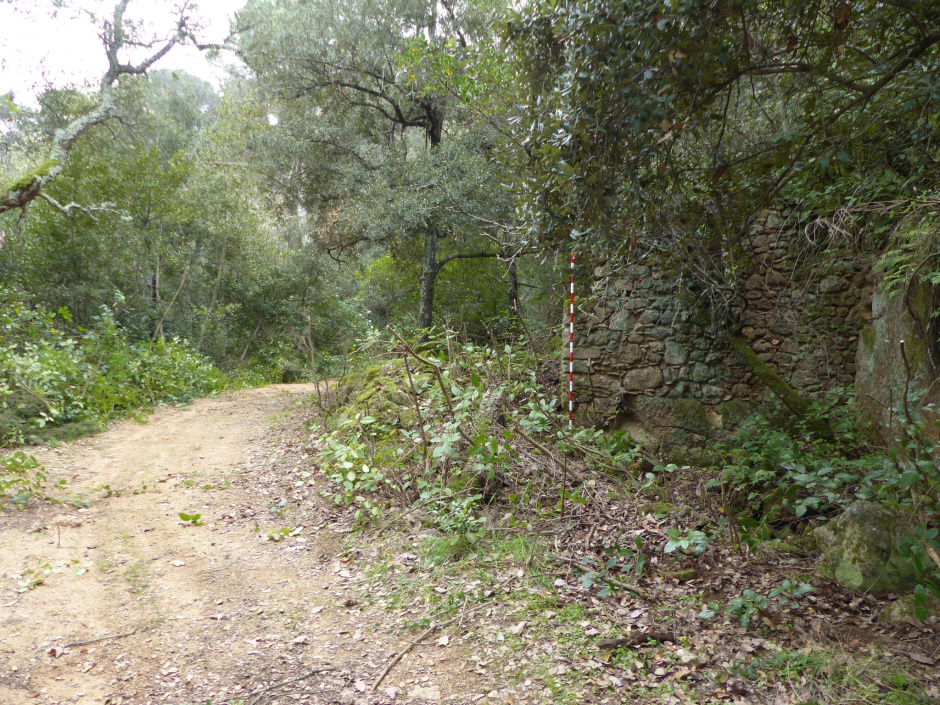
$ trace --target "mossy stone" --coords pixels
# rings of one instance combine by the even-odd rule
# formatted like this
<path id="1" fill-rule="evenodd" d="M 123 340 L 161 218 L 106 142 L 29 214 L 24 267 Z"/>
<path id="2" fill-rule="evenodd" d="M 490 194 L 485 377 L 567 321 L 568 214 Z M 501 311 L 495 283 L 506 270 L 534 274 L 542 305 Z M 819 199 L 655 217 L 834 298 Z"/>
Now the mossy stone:
<path id="1" fill-rule="evenodd" d="M 835 520 L 814 530 L 821 553 L 818 565 L 820 572 L 851 588 L 876 593 L 884 591 L 903 592 L 911 590 L 918 582 L 914 564 L 900 554 L 899 548 L 902 542 L 916 540 L 913 529 L 905 520 L 882 506 L 871 502 L 857 501 Z"/>
<path id="2" fill-rule="evenodd" d="M 366 368 L 362 373 L 362 377 L 365 382 L 371 382 L 383 376 L 383 367 L 379 365 L 373 365 Z"/>
<path id="3" fill-rule="evenodd" d="M 734 400 L 729 400 L 718 405 L 716 408 L 722 419 L 722 426 L 726 429 L 735 428 L 754 417 L 760 413 L 757 405 L 753 403 Z"/>
<path id="4" fill-rule="evenodd" d="M 666 515 L 674 514 L 679 511 L 679 507 L 674 504 L 666 502 L 654 502 L 640 506 L 638 512 L 641 515 L 653 514 Z"/>
<path id="5" fill-rule="evenodd" d="M 916 605 L 915 595 L 906 595 L 895 601 L 890 603 L 879 612 L 878 621 L 884 623 L 901 622 L 905 622 L 916 618 L 916 611 L 918 607 L 926 608 L 929 616 L 940 616 L 940 601 L 931 596 L 925 605 Z"/>
<path id="6" fill-rule="evenodd" d="M 679 581 L 680 583 L 695 579 L 698 574 L 696 568 L 687 569 L 667 572 L 665 574 L 666 579 Z"/>

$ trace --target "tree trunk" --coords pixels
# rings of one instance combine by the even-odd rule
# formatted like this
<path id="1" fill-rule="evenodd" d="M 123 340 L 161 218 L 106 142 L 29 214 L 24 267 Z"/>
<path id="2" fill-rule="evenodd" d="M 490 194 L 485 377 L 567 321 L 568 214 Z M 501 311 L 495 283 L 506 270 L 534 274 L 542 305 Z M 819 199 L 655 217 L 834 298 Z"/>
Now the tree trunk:
<path id="1" fill-rule="evenodd" d="M 196 345 L 196 350 L 200 351 L 207 333 L 212 314 L 215 307 L 220 286 L 226 263 L 225 261 L 227 248 L 227 238 L 223 243 L 222 251 L 219 266 L 210 301 L 208 308 L 204 316 Z"/>
<path id="2" fill-rule="evenodd" d="M 508 301 L 510 310 L 515 312 L 521 316 L 521 308 L 519 300 L 519 288 L 516 261 L 513 257 L 508 264 L 508 281 L 509 285 L 508 292 Z"/>
<path id="3" fill-rule="evenodd" d="M 436 228 L 428 227 L 425 233 L 425 243 L 420 284 L 420 303 L 418 323 L 419 328 L 427 330 L 431 327 L 433 318 L 434 295 L 436 279 L 440 269 L 437 259 L 437 237 Z"/>

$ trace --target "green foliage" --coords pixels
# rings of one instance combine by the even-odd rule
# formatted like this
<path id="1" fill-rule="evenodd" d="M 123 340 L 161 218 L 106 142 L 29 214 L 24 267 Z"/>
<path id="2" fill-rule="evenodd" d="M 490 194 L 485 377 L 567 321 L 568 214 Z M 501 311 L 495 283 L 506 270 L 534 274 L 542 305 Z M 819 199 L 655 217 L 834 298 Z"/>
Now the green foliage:
<path id="1" fill-rule="evenodd" d="M 785 580 L 781 584 L 770 591 L 767 596 L 761 595 L 750 589 L 745 589 L 740 596 L 732 599 L 727 608 L 727 612 L 733 615 L 743 627 L 748 628 L 752 623 L 756 615 L 767 613 L 769 608 L 768 598 L 777 599 L 781 608 L 793 610 L 800 608 L 798 599 L 816 590 L 808 584 Z M 708 608 L 698 616 L 704 620 L 714 615 L 714 609 Z"/>
<path id="2" fill-rule="evenodd" d="M 90 329 L 80 328 L 70 330 L 71 315 L 66 308 L 52 314 L 41 307 L 30 308 L 15 291 L 1 289 L 2 310 L 0 317 L 0 444 L 27 442 L 41 436 L 44 427 L 90 421 L 103 423 L 142 407 L 185 403 L 200 395 L 211 394 L 229 386 L 229 381 L 212 363 L 178 340 L 132 343 L 115 321 L 111 309 L 103 307 Z"/>
<path id="3" fill-rule="evenodd" d="M 639 449 L 625 434 L 578 428 L 571 434 L 558 422 L 559 406 L 556 397 L 539 382 L 530 346 L 524 341 L 493 348 L 461 340 L 453 331 L 432 332 L 418 347 L 421 360 L 409 355 L 410 379 L 402 359 L 370 365 L 343 378 L 333 391 L 335 403 L 327 407 L 327 423 L 334 429 L 329 435 L 316 428 L 317 461 L 333 485 L 335 503 L 356 508 L 351 513 L 359 522 L 383 520 L 383 506 L 394 503 L 423 513 L 425 523 L 440 531 L 431 549 L 435 561 L 472 552 L 488 532 L 485 509 L 496 502 L 528 504 L 543 502 L 543 495 L 520 470 L 517 430 L 573 457 L 589 456 L 594 467 L 620 473 L 631 467 Z M 631 571 L 641 576 L 646 560 L 639 541 L 636 550 L 617 548 L 602 565 L 591 566 L 592 581 L 611 591 L 619 590 L 613 574 Z M 388 358 L 393 351 L 388 342 L 373 338 L 369 343 L 372 354 Z M 568 487 L 564 500 L 573 503 L 587 503 L 581 489 Z M 310 481 L 302 475 L 296 482 Z"/>
<path id="4" fill-rule="evenodd" d="M 753 420 L 741 430 L 737 443 L 719 449 L 725 460 L 720 477 L 707 483 L 713 489 L 722 486 L 734 496 L 741 497 L 752 515 L 738 518 L 741 538 L 752 545 L 772 538 L 771 523 L 779 521 L 789 524 L 789 520 L 826 519 L 858 499 L 879 501 L 911 517 L 917 536 L 898 547 L 902 556 L 911 560 L 921 582 L 917 590 L 919 614 L 924 615 L 927 593 L 940 597 L 940 585 L 933 576 L 940 549 L 940 492 L 940 442 L 936 441 L 940 418 L 933 403 L 908 412 L 911 405 L 902 401 L 893 411 L 896 419 L 894 443 L 885 449 L 870 448 L 855 429 L 851 406 L 844 403 L 837 389 L 826 402 L 814 404 L 813 416 L 824 420 L 835 432 L 833 438 L 821 438 L 810 430 L 808 421 L 785 429 L 765 418 Z M 774 596 L 801 589 L 796 584 L 783 586 Z"/>
<path id="5" fill-rule="evenodd" d="M 780 585 L 772 589 L 769 594 L 770 599 L 780 597 L 781 605 L 793 609 L 800 607 L 797 601 L 800 597 L 816 591 L 811 585 L 785 579 Z"/>
<path id="6" fill-rule="evenodd" d="M 789 430 L 781 427 L 772 418 L 758 417 L 747 422 L 740 432 L 736 444 L 716 448 L 724 460 L 720 479 L 710 481 L 709 486 L 714 488 L 723 483 L 740 492 L 745 503 L 754 508 L 765 507 L 771 520 L 781 518 L 781 512 L 790 512 L 798 518 L 830 514 L 857 499 L 871 499 L 895 475 L 881 455 L 869 453 L 861 436 L 854 429 L 854 421 L 837 389 L 826 403 L 814 405 L 809 418 Z M 835 438 L 820 438 L 808 425 L 818 418 L 835 429 Z"/>
<path id="7" fill-rule="evenodd" d="M 937 255 L 940 244 L 940 225 L 936 214 L 920 214 L 915 211 L 910 218 L 903 222 L 895 229 L 890 247 L 886 249 L 879 262 L 879 267 L 884 273 L 883 288 L 890 292 L 895 292 L 918 280 L 922 280 L 935 287 L 940 286 L 940 259 Z"/>
<path id="8" fill-rule="evenodd" d="M 205 522 L 200 521 L 202 515 L 197 513 L 193 514 L 183 513 L 181 511 L 178 515 L 182 522 L 186 523 L 193 526 L 201 526 L 205 524 Z"/>
<path id="9" fill-rule="evenodd" d="M 738 619 L 742 627 L 748 628 L 752 622 L 754 616 L 762 612 L 766 612 L 768 607 L 767 597 L 758 594 L 750 589 L 745 589 L 740 596 L 732 599 L 728 606 L 727 611 Z"/>
<path id="10" fill-rule="evenodd" d="M 60 560 L 51 562 L 41 558 L 35 568 L 26 568 L 18 574 L 17 591 L 21 593 L 30 591 L 45 583 L 50 576 L 64 573 L 66 569 L 71 568 L 72 575 L 82 576 L 94 565 L 89 561 L 83 562 L 74 558 L 68 561 Z"/>
<path id="11" fill-rule="evenodd" d="M 704 532 L 696 530 L 691 530 L 684 533 L 678 529 L 674 528 L 670 528 L 665 531 L 670 538 L 667 542 L 664 548 L 664 553 L 672 553 L 678 550 L 684 553 L 690 553 L 696 555 L 700 555 L 704 553 L 708 546 L 711 540 Z"/>
<path id="12" fill-rule="evenodd" d="M 187 339 L 191 347 L 227 368 L 237 367 L 270 382 L 286 362 L 331 373 L 354 336 L 363 333 L 366 322 L 353 300 L 354 282 L 339 275 L 338 264 L 308 239 L 295 213 L 281 214 L 274 205 L 280 198 L 266 189 L 265 143 L 271 130 L 267 111 L 246 86 L 234 81 L 221 99 L 210 85 L 186 73 L 158 71 L 146 76 L 125 78 L 115 96 L 122 119 L 88 129 L 74 147 L 62 173 L 45 191 L 62 204 L 77 204 L 66 213 L 41 200 L 29 206 L 30 217 L 18 221 L 10 214 L 0 217 L 0 228 L 8 235 L 0 252 L 0 280 L 27 293 L 30 306 L 69 310 L 74 325 L 93 330 L 102 305 L 108 306 L 129 341 Z M 88 98 L 74 91 L 49 91 L 42 96 L 42 111 L 17 114 L 7 137 L 31 153 L 44 153 L 46 141 L 65 118 L 86 111 Z"/>
<path id="13" fill-rule="evenodd" d="M 35 495 L 44 493 L 48 477 L 44 467 L 32 456 L 18 451 L 9 455 L 0 457 L 0 501 L 8 501 L 21 509 Z M 55 484 L 61 488 L 65 483 L 64 478 Z"/>
<path id="14" fill-rule="evenodd" d="M 589 557 L 583 558 L 578 569 L 581 571 L 580 582 L 586 589 L 598 584 L 601 588 L 598 593 L 598 597 L 607 597 L 622 592 L 624 588 L 620 582 L 619 578 L 632 574 L 638 579 L 642 577 L 646 563 L 646 556 L 643 550 L 643 542 L 641 536 L 634 536 L 635 549 L 622 547 L 618 544 L 604 549 L 607 559 L 599 562 Z"/>
<path id="15" fill-rule="evenodd" d="M 713 320 L 733 329 L 736 311 L 744 307 L 741 274 L 749 265 L 745 244 L 752 221 L 776 199 L 797 205 L 793 224 L 816 223 L 806 233 L 822 250 L 833 240 L 879 245 L 892 225 L 916 208 L 935 212 L 940 159 L 935 147 L 940 129 L 940 39 L 933 29 L 940 18 L 934 1 L 893 4 L 831 0 L 733 3 L 577 0 L 548 0 L 520 5 L 504 30 L 515 61 L 516 82 L 529 88 L 514 125 L 519 157 L 514 185 L 523 194 L 520 210 L 530 241 L 612 259 L 625 256 L 641 242 L 647 263 L 688 280 L 696 297 L 711 304 Z"/>

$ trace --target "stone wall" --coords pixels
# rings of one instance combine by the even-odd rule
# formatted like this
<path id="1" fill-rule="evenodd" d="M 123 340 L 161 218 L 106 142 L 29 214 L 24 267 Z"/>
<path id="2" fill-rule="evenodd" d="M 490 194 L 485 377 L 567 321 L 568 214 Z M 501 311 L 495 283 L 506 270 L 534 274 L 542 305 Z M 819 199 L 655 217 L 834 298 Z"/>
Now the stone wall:
<path id="1" fill-rule="evenodd" d="M 673 457 L 725 438 L 770 395 L 765 385 L 754 376 L 725 338 L 711 333 L 709 311 L 691 300 L 680 280 L 662 274 L 640 259 L 615 268 L 610 265 L 597 269 L 590 298 L 582 304 L 577 322 L 575 358 L 575 394 L 578 414 L 582 421 L 624 427 L 638 423 L 654 446 Z M 743 250 L 750 254 L 744 287 L 747 306 L 740 312 L 741 332 L 761 358 L 796 389 L 811 399 L 832 388 L 851 385 L 854 379 L 856 350 L 860 329 L 872 321 L 870 261 L 848 248 L 842 251 L 811 244 L 800 228 L 788 226 L 786 212 L 764 212 L 753 227 Z"/>

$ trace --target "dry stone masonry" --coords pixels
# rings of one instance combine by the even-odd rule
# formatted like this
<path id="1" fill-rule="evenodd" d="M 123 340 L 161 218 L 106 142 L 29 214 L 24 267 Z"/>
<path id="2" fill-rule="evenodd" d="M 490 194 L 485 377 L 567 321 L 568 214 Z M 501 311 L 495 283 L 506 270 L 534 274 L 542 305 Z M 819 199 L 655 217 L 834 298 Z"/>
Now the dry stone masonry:
<path id="1" fill-rule="evenodd" d="M 679 279 L 665 275 L 640 260 L 614 268 L 609 265 L 596 269 L 592 296 L 581 305 L 576 337 L 576 402 L 581 421 L 624 427 L 632 422 L 640 425 L 660 452 L 676 457 L 725 438 L 770 395 L 766 386 L 752 373 L 724 335 L 713 335 L 708 310 L 692 299 Z M 755 222 L 745 247 L 750 261 L 745 276 L 746 306 L 740 315 L 741 333 L 761 359 L 806 397 L 816 397 L 833 388 L 851 386 L 855 376 L 856 349 L 862 328 L 872 322 L 872 261 L 851 248 L 822 247 L 810 241 L 802 229 L 788 224 L 787 212 L 767 211 Z"/>

